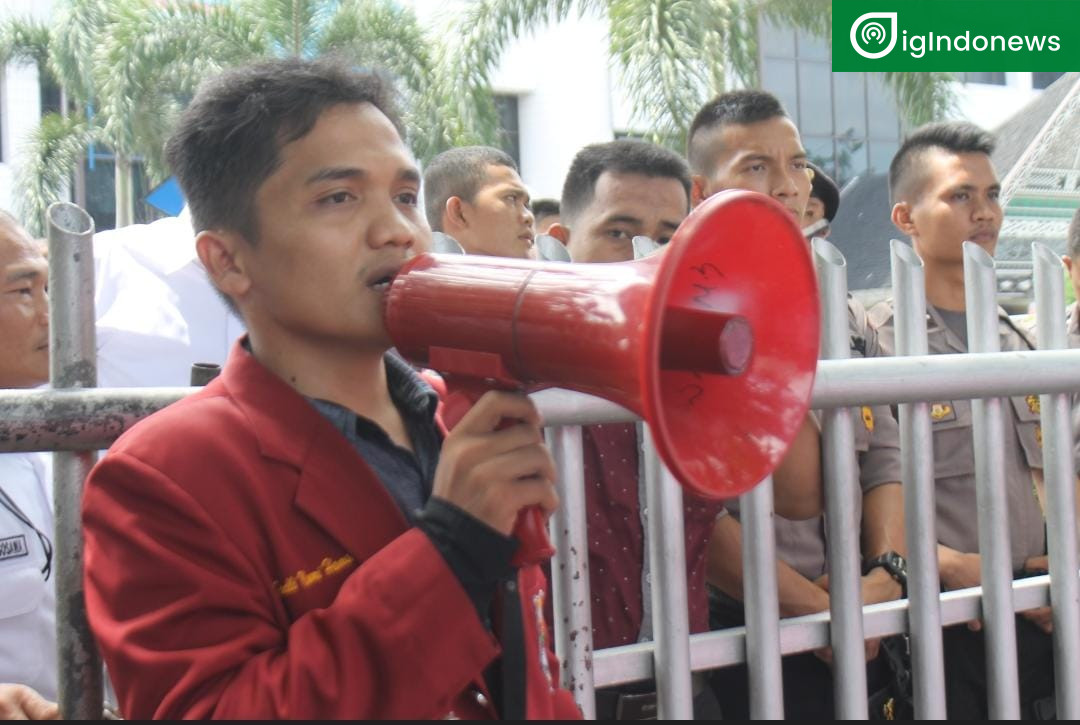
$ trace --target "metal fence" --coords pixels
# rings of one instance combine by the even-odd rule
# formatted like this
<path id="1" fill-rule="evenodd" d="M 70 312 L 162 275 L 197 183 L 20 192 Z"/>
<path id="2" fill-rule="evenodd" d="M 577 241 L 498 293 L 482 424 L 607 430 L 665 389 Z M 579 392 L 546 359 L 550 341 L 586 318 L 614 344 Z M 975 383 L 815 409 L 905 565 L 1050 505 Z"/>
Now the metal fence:
<path id="1" fill-rule="evenodd" d="M 1080 350 L 1065 350 L 1061 264 L 1049 248 L 1033 244 L 1039 351 L 997 352 L 994 261 L 974 245 L 965 245 L 969 335 L 975 354 L 927 356 L 923 268 L 910 246 L 894 241 L 892 249 L 898 358 L 847 359 L 846 269 L 842 255 L 830 243 L 815 239 L 814 252 L 823 300 L 823 348 L 811 405 L 826 411 L 823 424 L 832 611 L 780 621 L 778 613 L 771 479 L 742 496 L 746 626 L 690 636 L 688 631 L 681 490 L 647 445 L 645 452 L 653 641 L 592 652 L 581 425 L 636 420 L 627 410 L 602 400 L 558 389 L 535 393 L 559 471 L 562 505 L 550 524 L 558 552 L 552 566 L 556 646 L 564 681 L 588 718 L 595 715 L 595 688 L 656 678 L 660 719 L 692 718 L 691 673 L 747 661 L 751 676 L 751 715 L 756 718 L 782 718 L 781 656 L 828 646 L 834 648 L 836 717 L 867 718 L 863 639 L 910 632 L 916 718 L 945 718 L 942 627 L 982 617 L 987 634 L 991 718 L 1019 718 L 1013 612 L 1053 604 L 1058 717 L 1080 717 L 1080 581 L 1077 570 L 1074 473 L 1068 395 L 1080 390 Z M 54 351 L 52 390 L 0 390 L 0 451 L 58 451 L 56 471 L 60 705 L 66 719 L 100 716 L 102 703 L 101 663 L 86 623 L 82 594 L 82 542 L 78 513 L 83 481 L 94 455 L 142 417 L 192 392 L 189 388 L 86 390 L 94 384 L 91 229 L 80 210 L 63 205 L 50 215 L 50 279 Z M 975 430 L 976 454 L 992 461 L 1001 428 L 1000 396 L 1041 393 L 1050 574 L 1012 582 L 1001 466 L 982 466 L 976 471 L 984 587 L 939 593 L 936 551 L 932 443 L 928 401 L 946 398 L 980 400 L 983 411 Z M 857 526 L 853 527 L 858 486 L 850 472 L 854 453 L 850 406 L 899 403 L 910 599 L 861 607 Z"/>

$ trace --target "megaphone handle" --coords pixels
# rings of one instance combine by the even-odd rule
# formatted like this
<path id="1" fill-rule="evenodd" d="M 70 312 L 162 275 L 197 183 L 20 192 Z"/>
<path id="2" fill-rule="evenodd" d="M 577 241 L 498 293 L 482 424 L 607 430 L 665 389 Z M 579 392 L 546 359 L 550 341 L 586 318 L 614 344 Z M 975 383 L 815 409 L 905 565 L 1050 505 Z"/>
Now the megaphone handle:
<path id="1" fill-rule="evenodd" d="M 547 532 L 546 519 L 541 508 L 537 506 L 529 506 L 519 510 L 512 534 L 520 543 L 510 563 L 516 568 L 540 563 L 552 557 L 555 551 Z M 460 385 L 451 385 L 448 381 L 447 394 L 443 402 L 443 419 L 448 429 L 452 429 L 485 391 L 486 389 Z M 512 422 L 506 418 L 496 429 L 504 428 Z"/>

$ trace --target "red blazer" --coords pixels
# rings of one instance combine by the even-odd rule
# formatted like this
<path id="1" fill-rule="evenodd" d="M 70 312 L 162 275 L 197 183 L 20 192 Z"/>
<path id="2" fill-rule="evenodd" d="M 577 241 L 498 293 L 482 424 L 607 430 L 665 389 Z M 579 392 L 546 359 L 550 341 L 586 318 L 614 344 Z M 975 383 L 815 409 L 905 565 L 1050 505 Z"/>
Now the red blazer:
<path id="1" fill-rule="evenodd" d="M 305 400 L 237 344 L 222 374 L 202 391 L 149 417 L 122 436 L 90 474 L 84 495 L 85 591 L 89 617 L 126 718 L 400 718 L 494 718 L 481 673 L 500 653 L 499 643 L 481 622 L 470 599 L 427 536 L 407 524 L 396 503 L 346 440 Z M 531 718 L 579 718 L 580 714 L 569 693 L 558 688 L 559 673 L 542 616 L 548 586 L 538 566 L 518 572 L 527 661 L 527 715 Z"/>

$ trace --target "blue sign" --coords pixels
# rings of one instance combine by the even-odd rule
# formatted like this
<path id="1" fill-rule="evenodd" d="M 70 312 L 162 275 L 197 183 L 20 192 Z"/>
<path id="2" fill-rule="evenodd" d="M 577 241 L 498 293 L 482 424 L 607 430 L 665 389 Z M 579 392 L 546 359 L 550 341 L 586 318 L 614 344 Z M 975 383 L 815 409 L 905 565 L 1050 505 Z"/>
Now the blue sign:
<path id="1" fill-rule="evenodd" d="M 157 186 L 145 197 L 145 201 L 156 208 L 171 216 L 177 216 L 183 208 L 185 201 L 181 190 L 175 177 L 170 177 Z"/>

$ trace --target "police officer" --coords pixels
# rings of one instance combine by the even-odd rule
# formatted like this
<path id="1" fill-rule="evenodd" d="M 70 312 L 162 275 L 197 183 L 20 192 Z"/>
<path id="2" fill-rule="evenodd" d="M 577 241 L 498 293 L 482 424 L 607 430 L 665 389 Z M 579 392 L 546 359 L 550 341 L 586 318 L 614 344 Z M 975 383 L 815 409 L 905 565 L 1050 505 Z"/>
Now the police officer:
<path id="1" fill-rule="evenodd" d="M 820 179 L 809 164 L 797 129 L 773 95 L 760 91 L 736 91 L 719 96 L 700 110 L 691 127 L 688 156 L 693 171 L 693 204 L 723 189 L 742 188 L 770 195 L 786 207 L 808 236 L 820 236 L 820 228 L 805 229 L 805 212 L 815 185 L 821 202 L 821 218 L 833 218 L 839 199 L 835 183 L 820 171 Z M 862 495 L 860 500 L 864 559 L 863 602 L 867 604 L 899 598 L 906 582 L 898 426 L 888 406 L 865 406 L 855 411 L 855 439 Z M 795 522 L 778 516 L 775 520 L 780 615 L 795 616 L 829 610 L 824 516 Z M 726 503 L 731 514 L 717 519 L 710 548 L 709 575 L 713 587 L 711 612 L 714 629 L 743 624 L 741 540 L 737 500 Z M 834 720 L 829 649 L 792 656 L 783 659 L 785 710 L 789 717 Z M 774 476 L 821 475 L 820 418 L 811 414 Z M 712 681 L 726 718 L 749 718 L 747 671 L 742 665 L 715 670 Z M 867 323 L 864 307 L 849 297 L 849 321 L 852 357 L 878 354 L 876 335 Z M 884 691 L 891 675 L 884 658 L 878 656 L 878 641 L 868 642 L 868 682 L 871 696 Z"/>
<path id="2" fill-rule="evenodd" d="M 809 239 L 816 237 L 827 238 L 830 232 L 831 224 L 837 214 L 840 200 L 839 189 L 837 185 L 822 169 L 812 162 L 807 161 L 807 165 L 812 173 L 810 194 L 802 220 L 803 233 Z"/>
<path id="3" fill-rule="evenodd" d="M 49 457 L 38 453 L 11 453 L 0 455 L 0 684 L 0 706 L 0 719 L 56 719 L 59 713 L 54 701 L 57 694 L 57 666 L 55 642 L 55 578 L 52 571 L 52 549 L 53 513 Z M 48 381 L 48 303 L 46 291 L 47 267 L 43 251 L 10 215 L 0 212 L 0 344 L 0 388 L 30 388 Z"/>
<path id="4" fill-rule="evenodd" d="M 1000 185 L 990 158 L 995 141 L 988 133 L 968 123 L 950 122 L 923 126 L 905 140 L 891 163 L 889 180 L 894 225 L 909 237 L 925 268 L 929 352 L 936 354 L 968 352 L 962 243 L 969 240 L 994 254 L 1003 215 L 998 199 Z M 971 401 L 942 399 L 931 404 L 934 457 L 939 568 L 943 589 L 957 589 L 980 585 Z M 1017 576 L 1045 572 L 1047 565 L 1043 508 L 1037 494 L 1043 481 L 1038 396 L 1013 396 L 1005 408 L 1005 473 L 1012 562 Z M 953 626 L 943 631 L 948 718 L 988 718 L 984 640 L 978 622 Z M 1046 716 L 1052 703 L 1054 679 L 1049 607 L 1018 614 L 1017 625 L 1021 706 L 1024 719 Z M 870 311 L 883 348 L 893 354 L 895 337 L 892 304 L 886 300 Z M 1003 351 L 1033 349 L 1034 344 L 999 310 L 1000 346 Z"/>

